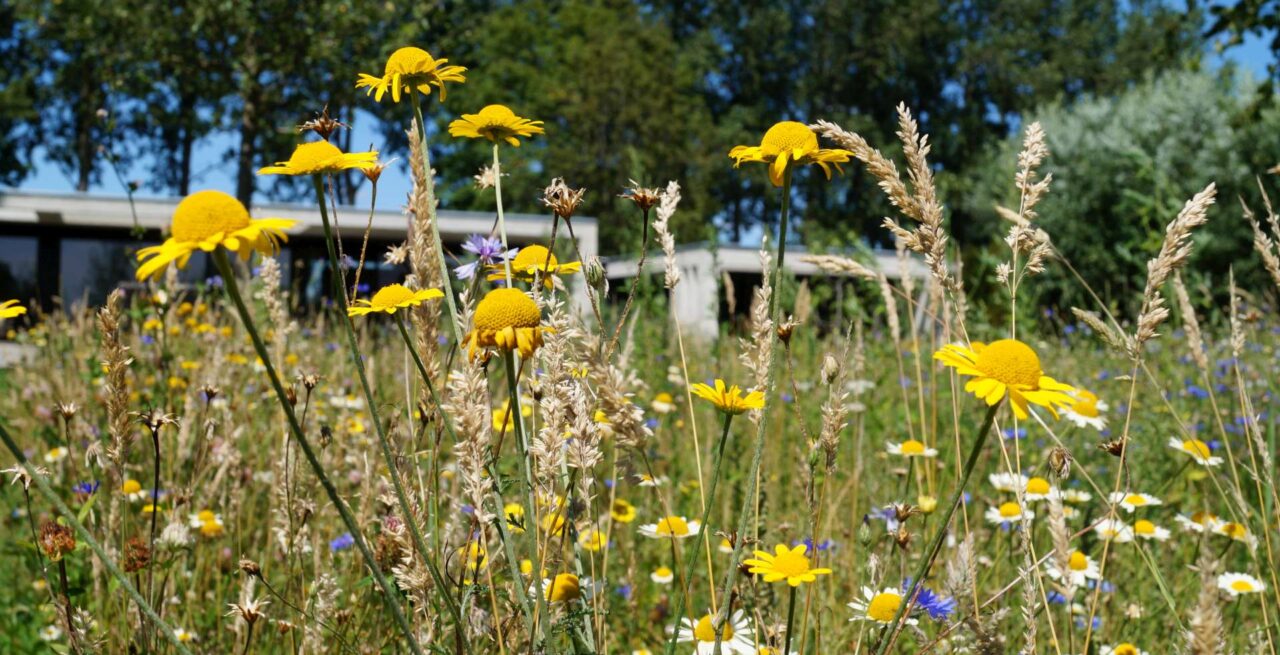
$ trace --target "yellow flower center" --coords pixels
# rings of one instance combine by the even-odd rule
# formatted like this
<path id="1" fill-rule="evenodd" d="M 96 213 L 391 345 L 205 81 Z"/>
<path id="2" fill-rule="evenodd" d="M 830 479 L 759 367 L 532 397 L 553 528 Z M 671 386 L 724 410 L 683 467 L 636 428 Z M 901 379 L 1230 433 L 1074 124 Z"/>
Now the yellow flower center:
<path id="1" fill-rule="evenodd" d="M 1124 503 L 1135 506 L 1142 506 L 1147 504 L 1147 501 L 1145 497 L 1139 494 L 1128 494 L 1124 499 Z"/>
<path id="2" fill-rule="evenodd" d="M 1112 651 L 1113 655 L 1138 655 L 1138 650 L 1133 644 L 1127 643 L 1122 643 L 1114 648 Z"/>
<path id="3" fill-rule="evenodd" d="M 580 594 L 579 580 L 576 575 L 567 573 L 557 574 L 549 586 L 547 596 L 549 601 L 557 601 L 572 600 L 578 598 Z"/>
<path id="4" fill-rule="evenodd" d="M 665 578 L 673 576 L 673 571 L 669 568 L 664 566 L 655 570 L 654 574 L 661 578 Z"/>
<path id="5" fill-rule="evenodd" d="M 385 75 L 419 73 L 434 66 L 434 58 L 426 51 L 416 47 L 404 47 L 394 51 L 385 64 Z"/>
<path id="6" fill-rule="evenodd" d="M 1031 494 L 1044 495 L 1050 493 L 1050 484 L 1046 479 L 1038 477 L 1033 477 L 1028 482 L 1025 491 Z"/>
<path id="7" fill-rule="evenodd" d="M 1019 516 L 1021 513 L 1021 508 L 1016 502 L 1006 502 L 1000 505 L 998 510 L 999 514 L 1002 518 L 1013 518 Z"/>
<path id="8" fill-rule="evenodd" d="M 1200 511 L 1202 512 L 1195 512 L 1191 517 L 1191 521 L 1199 525 L 1206 527 L 1215 521 L 1216 521 L 1217 517 L 1207 512 Z"/>
<path id="9" fill-rule="evenodd" d="M 370 301 L 372 306 L 377 307 L 392 307 L 408 301 L 412 300 L 414 296 L 414 292 L 400 284 L 391 284 L 379 290 Z"/>
<path id="10" fill-rule="evenodd" d="M 1146 535 L 1153 535 L 1155 532 L 1155 525 L 1151 521 L 1145 520 L 1137 520 L 1133 526 L 1135 534 Z"/>
<path id="11" fill-rule="evenodd" d="M 536 328 L 540 322 L 540 311 L 536 303 L 520 290 L 511 288 L 499 288 L 491 291 L 483 298 L 476 308 L 473 321 L 476 329 L 499 331 L 508 328 Z"/>
<path id="12" fill-rule="evenodd" d="M 220 191 L 204 190 L 189 195 L 180 202 L 174 211 L 171 229 L 173 238 L 179 242 L 198 243 L 220 233 L 226 234 L 248 227 L 250 223 L 250 216 L 243 204 L 234 197 Z"/>
<path id="13" fill-rule="evenodd" d="M 546 247 L 539 245 L 532 245 L 522 248 L 512 260 L 511 265 L 513 269 L 523 272 L 531 268 L 544 271 L 544 263 L 550 269 L 555 269 L 558 264 L 557 258 L 549 252 Z"/>
<path id="14" fill-rule="evenodd" d="M 900 594 L 892 592 L 885 592 L 875 596 L 869 603 L 866 611 L 869 618 L 882 623 L 887 623 L 893 620 L 901 603 L 902 599 Z"/>
<path id="15" fill-rule="evenodd" d="M 320 141 L 304 143 L 297 146 L 291 156 L 288 163 L 292 167 L 305 171 L 320 168 L 322 163 L 333 158 L 342 156 L 342 151 L 337 147 L 327 141 Z"/>
<path id="16" fill-rule="evenodd" d="M 1072 406 L 1072 411 L 1077 414 L 1089 418 L 1095 418 L 1099 416 L 1099 412 L 1096 405 L 1098 398 L 1092 393 L 1085 390 L 1078 390 L 1076 397 L 1076 401 Z"/>
<path id="17" fill-rule="evenodd" d="M 1253 590 L 1253 585 L 1249 582 L 1245 580 L 1235 580 L 1230 585 L 1231 589 L 1237 592 L 1249 592 Z"/>
<path id="18" fill-rule="evenodd" d="M 676 516 L 669 516 L 660 520 L 657 526 L 656 533 L 661 536 L 684 536 L 690 533 L 689 525 L 684 518 Z"/>
<path id="19" fill-rule="evenodd" d="M 1011 339 L 1002 339 L 989 344 L 979 353 L 974 366 L 985 375 L 1004 384 L 1029 389 L 1037 389 L 1042 372 L 1041 366 L 1037 355 L 1029 346 L 1017 340 Z"/>
<path id="20" fill-rule="evenodd" d="M 127 494 L 133 494 L 141 491 L 141 485 L 137 480 L 129 479 L 124 482 L 121 489 L 122 493 Z"/>
<path id="21" fill-rule="evenodd" d="M 771 566 L 775 572 L 786 575 L 788 577 L 794 577 L 802 575 L 808 572 L 810 567 L 810 562 L 807 557 L 799 552 L 798 549 L 786 551 L 782 554 L 776 555 Z"/>
<path id="22" fill-rule="evenodd" d="M 1088 559 L 1081 551 L 1073 551 L 1069 558 L 1068 566 L 1073 571 L 1085 571 L 1088 567 Z"/>
<path id="23" fill-rule="evenodd" d="M 711 615 L 704 615 L 697 623 L 694 629 L 694 637 L 701 642 L 716 642 L 716 637 Z M 721 641 L 724 642 L 732 638 L 734 633 L 729 621 L 726 621 L 721 630 Z"/>
<path id="24" fill-rule="evenodd" d="M 909 440 L 902 443 L 900 450 L 903 455 L 920 455 L 925 452 L 925 448 L 924 444 L 916 440 Z"/>
<path id="25" fill-rule="evenodd" d="M 1200 440 L 1193 439 L 1189 440 L 1185 440 L 1182 444 L 1184 451 L 1202 459 L 1206 459 L 1210 457 L 1210 450 L 1207 444 Z"/>
<path id="26" fill-rule="evenodd" d="M 493 104 L 484 107 L 478 112 L 478 116 L 482 119 L 481 125 L 486 127 L 505 126 L 514 122 L 517 117 L 511 109 L 503 105 Z M 543 254 L 545 257 L 545 248 Z"/>
<path id="27" fill-rule="evenodd" d="M 216 515 L 210 510 L 202 510 L 197 514 L 197 518 L 200 522 L 205 523 L 213 521 L 216 519 Z"/>
<path id="28" fill-rule="evenodd" d="M 670 393 L 663 392 L 659 392 L 655 397 L 654 402 L 671 404 L 673 402 L 673 398 Z"/>
<path id="29" fill-rule="evenodd" d="M 1233 539 L 1242 539 L 1247 533 L 1247 529 L 1241 523 L 1230 522 L 1229 523 L 1225 523 L 1219 528 L 1222 534 Z"/>
<path id="30" fill-rule="evenodd" d="M 792 121 L 784 121 L 775 124 L 765 134 L 761 143 L 761 149 L 768 155 L 777 155 L 783 152 L 790 152 L 795 150 L 806 151 L 818 150 L 818 140 L 816 134 L 803 123 Z"/>

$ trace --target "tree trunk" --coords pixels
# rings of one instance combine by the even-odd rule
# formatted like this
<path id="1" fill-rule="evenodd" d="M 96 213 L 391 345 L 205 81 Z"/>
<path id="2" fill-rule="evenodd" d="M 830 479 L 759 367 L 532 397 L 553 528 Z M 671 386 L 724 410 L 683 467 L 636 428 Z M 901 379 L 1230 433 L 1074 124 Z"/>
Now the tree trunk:
<path id="1" fill-rule="evenodd" d="M 259 88 L 255 81 L 247 85 L 247 92 L 242 95 L 243 103 L 240 130 L 240 142 L 237 159 L 238 167 L 236 196 L 246 207 L 250 207 L 255 189 L 255 176 L 254 163 L 256 152 L 256 142 L 259 129 L 258 122 L 259 107 L 258 102 Z"/>
<path id="2" fill-rule="evenodd" d="M 76 125 L 75 148 L 77 163 L 77 179 L 76 190 L 83 193 L 89 190 L 95 163 L 95 155 L 92 136 L 93 124 L 97 114 L 93 89 L 93 80 L 92 67 L 87 67 L 82 73 L 80 81 L 80 100 L 74 108 Z"/>
<path id="3" fill-rule="evenodd" d="M 180 100 L 179 113 L 182 124 L 181 133 L 178 187 L 178 194 L 183 197 L 189 195 L 193 162 L 192 158 L 194 141 L 194 128 L 199 118 L 195 114 L 195 99 L 190 92 L 184 91 Z"/>

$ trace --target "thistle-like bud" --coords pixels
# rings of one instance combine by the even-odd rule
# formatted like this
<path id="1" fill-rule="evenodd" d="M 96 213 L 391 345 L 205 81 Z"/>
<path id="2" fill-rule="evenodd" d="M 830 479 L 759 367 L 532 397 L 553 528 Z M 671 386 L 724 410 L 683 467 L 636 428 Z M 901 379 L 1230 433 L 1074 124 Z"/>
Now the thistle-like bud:
<path id="1" fill-rule="evenodd" d="M 1055 447 L 1050 451 L 1048 459 L 1048 465 L 1051 473 L 1059 480 L 1063 480 L 1069 476 L 1073 459 L 1069 452 L 1065 448 L 1059 447 Z"/>
<path id="2" fill-rule="evenodd" d="M 838 361 L 832 354 L 828 353 L 824 358 L 821 370 L 822 378 L 827 385 L 832 385 L 840 372 L 840 366 Z"/>
<path id="3" fill-rule="evenodd" d="M 326 104 L 321 113 L 313 119 L 305 122 L 297 127 L 299 133 L 314 132 L 327 142 L 333 133 L 342 128 L 349 128 L 349 126 L 330 117 L 328 113 L 328 108 Z"/>
<path id="4" fill-rule="evenodd" d="M 579 207 L 585 194 L 585 189 L 570 189 L 562 178 L 554 178 L 549 186 L 545 188 L 542 203 L 553 211 L 555 215 L 566 220 L 570 219 Z"/>
<path id="5" fill-rule="evenodd" d="M 604 268 L 598 257 L 592 257 L 587 263 L 584 269 L 584 276 L 588 284 L 593 288 L 599 290 L 603 288 L 607 283 L 606 273 Z"/>
<path id="6" fill-rule="evenodd" d="M 151 552 L 149 546 L 140 537 L 132 537 L 125 543 L 123 562 L 123 568 L 126 573 L 134 573 L 148 567 L 151 561 Z"/>
<path id="7" fill-rule="evenodd" d="M 238 565 L 241 571 L 250 576 L 260 578 L 262 574 L 260 566 L 252 560 L 245 558 L 240 558 Z"/>
<path id="8" fill-rule="evenodd" d="M 319 443 L 322 448 L 326 448 L 333 442 L 333 432 L 331 426 L 322 423 L 320 431 L 320 438 Z"/>

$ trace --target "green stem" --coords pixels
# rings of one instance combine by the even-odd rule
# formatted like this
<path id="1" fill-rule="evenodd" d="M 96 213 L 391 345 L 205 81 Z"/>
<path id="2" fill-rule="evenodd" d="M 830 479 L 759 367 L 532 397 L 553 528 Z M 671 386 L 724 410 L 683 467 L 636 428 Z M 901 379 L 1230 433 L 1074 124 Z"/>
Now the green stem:
<path id="1" fill-rule="evenodd" d="M 536 523 L 535 488 L 527 440 L 525 433 L 517 379 L 516 357 L 514 351 L 507 351 L 504 358 L 509 397 L 508 405 L 511 421 L 514 425 L 519 453 L 528 492 L 525 499 L 526 511 L 526 534 L 530 535 L 532 546 L 532 555 L 534 588 L 537 598 L 538 611 L 543 618 L 535 622 L 535 633 L 531 635 L 531 641 L 537 638 L 537 632 L 541 632 L 541 624 L 549 615 L 547 595 L 541 588 L 542 572 L 542 557 L 537 545 L 538 540 L 537 533 L 542 527 Z M 554 520 L 549 524 L 554 527 Z"/>
<path id="2" fill-rule="evenodd" d="M 439 229 L 436 205 L 437 201 L 434 189 L 434 180 L 432 172 L 426 128 L 417 91 L 410 91 L 410 98 L 420 132 L 423 156 L 423 168 L 426 177 L 422 182 L 427 192 L 426 194 L 429 199 L 427 210 L 440 271 L 441 279 L 455 340 L 455 347 L 462 348 L 462 327 L 459 320 L 459 314 L 450 281 L 450 275 L 445 256 Z"/>
<path id="3" fill-rule="evenodd" d="M 313 177 L 319 202 L 327 249 L 334 276 L 335 301 L 338 305 L 339 321 L 344 327 L 353 364 L 357 372 L 379 443 L 381 453 L 388 471 L 403 519 L 409 530 L 413 542 L 436 585 L 443 591 L 447 587 L 432 558 L 432 552 L 427 546 L 419 528 L 417 519 L 399 476 L 385 428 L 380 418 L 351 320 L 347 313 L 346 299 L 342 294 L 345 285 L 339 273 L 338 262 L 327 210 L 324 203 L 323 178 L 318 175 Z M 448 593 L 442 593 L 455 626 L 458 654 L 466 650 L 466 643 L 463 624 L 457 607 Z"/>
<path id="4" fill-rule="evenodd" d="M 368 546 L 355 518 L 328 476 L 300 425 L 288 396 L 272 363 L 266 347 L 254 324 L 251 314 L 240 293 L 234 272 L 224 252 L 219 249 L 212 252 L 212 257 L 223 279 L 224 293 L 234 305 L 274 388 L 279 403 L 284 411 L 292 433 L 329 498 L 336 508 L 362 555 L 372 576 L 382 592 L 382 597 L 414 655 L 424 655 L 404 614 L 397 602 L 399 594 L 382 573 L 375 556 Z"/>
<path id="5" fill-rule="evenodd" d="M 726 571 L 720 597 L 725 600 L 714 627 L 716 638 L 712 655 L 720 655 L 723 635 L 723 625 L 731 616 L 732 592 L 739 570 L 738 562 L 741 558 L 750 517 L 758 511 L 758 506 L 755 502 L 758 484 L 758 474 L 762 461 L 770 415 L 773 403 L 767 399 L 774 391 L 779 349 L 774 347 L 767 366 L 765 391 L 766 400 L 759 420 L 751 465 L 747 473 L 747 486 L 740 512 L 733 553 Z M 785 254 L 785 246 L 789 216 L 791 184 L 791 167 L 784 171 L 777 254 L 773 275 L 773 287 L 770 299 L 769 312 L 774 326 L 780 325 L 781 309 L 778 301 Z M 774 339 L 776 331 L 766 338 Z"/>
<path id="6" fill-rule="evenodd" d="M 4 427 L 0 424 L 0 440 L 23 467 L 41 494 L 65 519 L 94 553 L 99 560 L 136 604 L 141 612 L 177 651 L 183 655 L 192 655 L 191 651 L 178 639 L 169 625 L 163 621 L 124 574 L 108 556 L 86 527 L 78 519 L 76 513 L 65 504 L 45 479 L 30 463 Z"/>
<path id="7" fill-rule="evenodd" d="M 791 653 L 790 648 L 792 637 L 797 590 L 798 586 L 791 586 L 790 591 L 790 597 L 786 631 L 785 636 L 783 653 L 787 655 Z"/>
<path id="8" fill-rule="evenodd" d="M 493 146 L 493 163 L 494 185 L 499 232 L 502 242 L 504 254 L 509 250 L 508 239 L 506 234 L 501 185 L 501 173 L 499 157 L 499 145 L 495 142 Z M 512 287 L 512 272 L 510 258 L 503 256 L 506 283 L 507 287 Z M 548 250 L 550 256 L 550 248 Z"/>
<path id="9" fill-rule="evenodd" d="M 989 407 L 980 431 L 967 457 L 958 485 L 936 530 L 925 557 L 917 568 L 911 580 L 911 584 L 904 595 L 884 640 L 876 651 L 876 655 L 883 655 L 891 646 L 901 628 L 900 622 L 909 605 L 913 604 L 916 593 L 921 586 L 940 550 L 946 535 L 948 526 L 961 501 L 969 479 L 987 439 L 997 411 L 1002 403 L 998 403 Z"/>
<path id="10" fill-rule="evenodd" d="M 722 431 L 716 447 L 713 471 L 701 520 L 699 533 L 691 550 L 693 554 L 689 557 L 681 583 L 685 587 L 677 597 L 675 610 L 672 615 L 678 619 L 684 615 L 687 604 L 689 582 L 697 562 L 697 551 L 701 548 L 709 529 L 707 523 L 714 504 L 723 458 L 723 453 L 727 442 L 733 415 L 726 412 Z M 675 630 L 668 641 L 665 654 L 670 655 L 675 651 L 679 631 Z M 709 583 L 714 584 L 713 580 Z"/>
<path id="11" fill-rule="evenodd" d="M 451 423 L 440 409 L 441 401 L 423 361 L 420 356 L 407 329 L 403 315 L 398 314 L 395 321 L 410 353 L 418 371 L 422 378 L 427 388 L 433 403 L 440 413 L 442 422 L 454 443 L 458 443 L 458 438 Z"/>

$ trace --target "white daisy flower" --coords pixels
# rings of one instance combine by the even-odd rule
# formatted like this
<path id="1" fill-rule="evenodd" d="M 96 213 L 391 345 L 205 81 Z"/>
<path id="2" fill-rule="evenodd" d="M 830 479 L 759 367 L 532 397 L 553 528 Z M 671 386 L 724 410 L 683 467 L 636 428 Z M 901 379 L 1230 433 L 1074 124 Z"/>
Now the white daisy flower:
<path id="1" fill-rule="evenodd" d="M 51 642 L 60 640 L 63 634 L 61 629 L 56 625 L 50 624 L 41 629 L 39 636 L 42 641 Z"/>
<path id="2" fill-rule="evenodd" d="M 884 625 L 891 623 L 904 599 L 901 590 L 889 587 L 878 593 L 865 585 L 862 589 L 863 598 L 852 601 L 846 605 L 855 611 L 855 616 L 850 621 L 858 621 L 863 620 Z M 914 625 L 918 622 L 915 618 L 905 617 L 904 623 L 908 625 Z"/>
<path id="3" fill-rule="evenodd" d="M 1207 531 L 1213 531 L 1221 522 L 1217 516 L 1209 512 L 1203 511 L 1198 511 L 1188 517 L 1180 514 L 1175 517 L 1175 521 L 1185 530 L 1200 533 Z"/>
<path id="4" fill-rule="evenodd" d="M 1145 493 L 1123 492 L 1113 492 L 1109 497 L 1109 503 L 1118 504 L 1130 513 L 1134 512 L 1137 508 L 1159 505 L 1163 502 L 1154 496 Z"/>
<path id="5" fill-rule="evenodd" d="M 1212 529 L 1213 533 L 1223 536 L 1248 544 L 1251 548 L 1256 546 L 1257 540 L 1256 536 L 1251 533 L 1246 526 L 1240 523 L 1219 521 Z"/>
<path id="6" fill-rule="evenodd" d="M 723 538 L 717 548 L 720 553 L 732 554 L 734 550 L 733 544 L 726 538 Z"/>
<path id="7" fill-rule="evenodd" d="M 886 442 L 886 448 L 888 453 L 894 455 L 906 457 L 920 457 L 931 458 L 936 457 L 938 453 L 937 449 L 926 447 L 922 442 L 912 439 L 899 443 Z"/>
<path id="8" fill-rule="evenodd" d="M 661 392 L 656 395 L 651 404 L 652 408 L 656 413 L 665 415 L 676 410 L 676 406 L 672 395 L 666 392 Z"/>
<path id="9" fill-rule="evenodd" d="M 1041 477 L 1032 477 L 1028 479 L 1024 489 L 1024 496 L 1027 501 L 1036 501 L 1048 499 L 1056 491 L 1046 479 Z"/>
<path id="10" fill-rule="evenodd" d="M 1105 402 L 1098 399 L 1096 395 L 1086 390 L 1080 389 L 1075 393 L 1075 401 L 1073 405 L 1062 410 L 1063 416 L 1079 427 L 1089 427 L 1100 431 L 1106 428 L 1106 419 L 1102 415 L 1109 407 Z"/>
<path id="11" fill-rule="evenodd" d="M 1019 474 L 1013 474 L 1005 472 L 1000 472 L 988 475 L 988 480 L 997 490 L 1005 492 L 1014 493 L 1025 490 L 1028 482 L 1027 476 Z"/>
<path id="12" fill-rule="evenodd" d="M 45 453 L 43 457 L 44 461 L 49 464 L 53 464 L 63 461 L 68 455 L 68 450 L 60 447 L 55 447 Z"/>
<path id="13" fill-rule="evenodd" d="M 183 643 L 187 643 L 195 641 L 198 641 L 198 637 L 196 633 L 182 628 L 174 628 L 173 632 L 178 641 Z"/>
<path id="14" fill-rule="evenodd" d="M 1213 467 L 1221 465 L 1223 461 L 1222 457 L 1212 456 L 1209 446 L 1203 441 L 1196 439 L 1181 440 L 1176 437 L 1170 437 L 1168 443 L 1169 447 L 1189 455 L 1198 463 L 1204 466 Z"/>
<path id="15" fill-rule="evenodd" d="M 1121 521 L 1114 519 L 1104 519 L 1095 524 L 1094 531 L 1097 536 L 1104 540 L 1113 540 L 1119 543 L 1123 543 L 1132 541 L 1134 537 L 1133 529 Z"/>
<path id="16" fill-rule="evenodd" d="M 1046 573 L 1055 580 L 1065 580 L 1073 587 L 1084 587 L 1087 580 L 1097 580 L 1101 578 L 1100 568 L 1097 562 L 1080 551 L 1076 550 L 1072 552 L 1068 558 L 1066 571 L 1061 571 L 1053 562 L 1046 566 Z"/>
<path id="17" fill-rule="evenodd" d="M 653 571 L 650 575 L 651 580 L 655 583 L 664 585 L 672 582 L 674 578 L 674 573 L 670 568 L 663 566 Z"/>
<path id="18" fill-rule="evenodd" d="M 636 479 L 638 485 L 644 487 L 652 487 L 663 486 L 668 480 L 664 477 L 654 478 L 646 474 L 637 474 Z"/>
<path id="19" fill-rule="evenodd" d="M 756 647 L 750 623 L 742 610 L 736 610 L 721 627 L 721 653 L 735 655 L 755 655 Z M 678 643 L 694 643 L 696 655 L 713 655 L 716 641 L 715 617 L 708 613 L 695 622 L 687 617 L 682 617 L 677 638 Z"/>
<path id="20" fill-rule="evenodd" d="M 639 526 L 639 532 L 643 535 L 650 538 L 671 538 L 682 539 L 694 536 L 700 533 L 700 522 L 696 520 L 688 520 L 682 516 L 668 516 L 653 524 L 647 524 Z"/>
<path id="21" fill-rule="evenodd" d="M 1217 581 L 1218 588 L 1234 597 L 1245 594 L 1264 592 L 1267 586 L 1260 580 L 1244 573 L 1237 573 L 1227 572 L 1218 576 Z"/>
<path id="22" fill-rule="evenodd" d="M 1168 540 L 1172 533 L 1167 529 L 1156 525 L 1152 522 L 1147 520 L 1138 520 L 1133 525 L 1133 532 L 1136 537 L 1147 540 L 1164 541 Z"/>
<path id="23" fill-rule="evenodd" d="M 223 523 L 221 515 L 207 509 L 194 514 L 188 514 L 189 518 L 188 525 L 193 529 L 201 529 L 207 523 L 213 523 L 220 526 L 224 524 Z"/>
<path id="24" fill-rule="evenodd" d="M 1074 504 L 1083 504 L 1092 500 L 1092 495 L 1086 491 L 1075 489 L 1062 490 L 1061 495 L 1063 502 Z"/>
<path id="25" fill-rule="evenodd" d="M 1019 522 L 1023 519 L 1024 515 L 1029 519 L 1033 519 L 1035 514 L 1018 503 L 1010 501 L 1004 503 L 997 507 L 989 507 L 985 514 L 986 520 L 991 523 L 1005 525 L 1015 522 Z"/>

